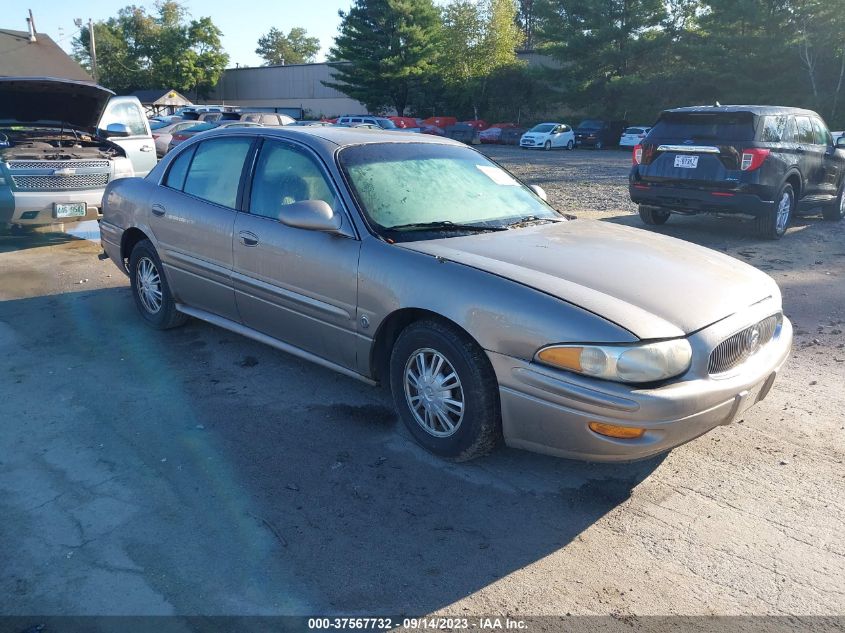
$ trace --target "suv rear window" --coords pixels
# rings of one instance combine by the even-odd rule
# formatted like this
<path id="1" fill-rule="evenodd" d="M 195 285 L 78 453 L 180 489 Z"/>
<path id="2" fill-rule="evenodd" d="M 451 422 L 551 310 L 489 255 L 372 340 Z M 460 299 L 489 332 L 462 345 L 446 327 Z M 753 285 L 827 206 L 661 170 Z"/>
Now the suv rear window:
<path id="1" fill-rule="evenodd" d="M 791 142 L 792 138 L 788 138 L 789 118 L 787 115 L 771 115 L 763 117 L 763 122 L 761 132 L 760 141 L 776 143 L 783 142 Z"/>
<path id="2" fill-rule="evenodd" d="M 654 138 L 684 140 L 690 139 L 699 140 L 751 141 L 754 137 L 753 115 L 749 113 L 730 113 L 687 112 L 683 113 L 663 113 L 650 134 Z"/>

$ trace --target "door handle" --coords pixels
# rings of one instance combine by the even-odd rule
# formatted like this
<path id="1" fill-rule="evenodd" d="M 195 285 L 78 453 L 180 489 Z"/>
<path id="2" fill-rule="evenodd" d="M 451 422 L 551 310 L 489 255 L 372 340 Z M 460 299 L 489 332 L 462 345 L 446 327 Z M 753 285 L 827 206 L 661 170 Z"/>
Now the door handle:
<path id="1" fill-rule="evenodd" d="M 802 147 L 800 146 L 796 148 L 797 153 L 804 153 L 805 149 Z"/>
<path id="2" fill-rule="evenodd" d="M 239 234 L 240 239 L 243 244 L 249 247 L 257 246 L 259 242 L 259 238 L 254 234 L 248 231 L 240 231 Z"/>
<path id="3" fill-rule="evenodd" d="M 166 211 L 165 207 L 159 204 L 153 204 L 151 208 L 152 213 L 155 215 L 160 217 L 165 215 Z"/>
<path id="4" fill-rule="evenodd" d="M 145 152 L 149 152 L 153 150 L 153 147 L 149 145 L 144 145 L 140 147 L 140 151 Z"/>

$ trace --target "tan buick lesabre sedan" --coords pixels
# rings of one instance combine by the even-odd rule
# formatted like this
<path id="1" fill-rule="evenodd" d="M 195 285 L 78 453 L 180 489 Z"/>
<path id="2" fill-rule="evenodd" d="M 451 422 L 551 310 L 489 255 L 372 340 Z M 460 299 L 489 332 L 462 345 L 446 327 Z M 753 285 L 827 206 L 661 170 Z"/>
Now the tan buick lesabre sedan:
<path id="1" fill-rule="evenodd" d="M 370 383 L 389 381 L 398 414 L 421 445 L 441 456 L 463 460 L 485 453 L 501 439 L 510 446 L 586 460 L 635 460 L 663 452 L 733 420 L 767 395 L 791 348 L 792 326 L 782 313 L 780 292 L 771 277 L 726 255 L 665 236 L 600 222 L 568 219 L 547 205 L 541 188 L 529 188 L 472 148 L 434 136 L 326 128 L 234 129 L 202 133 L 169 155 L 144 179 L 122 179 L 107 186 L 101 230 L 105 252 L 129 277 L 139 314 L 154 328 L 172 328 L 193 316 Z"/>

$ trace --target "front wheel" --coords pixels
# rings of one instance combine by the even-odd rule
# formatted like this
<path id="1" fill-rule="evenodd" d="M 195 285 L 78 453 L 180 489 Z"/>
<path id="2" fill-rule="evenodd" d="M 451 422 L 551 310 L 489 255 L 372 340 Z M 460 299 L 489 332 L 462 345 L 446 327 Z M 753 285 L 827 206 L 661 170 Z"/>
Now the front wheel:
<path id="1" fill-rule="evenodd" d="M 158 254 L 150 241 L 145 239 L 137 243 L 131 251 L 129 259 L 129 269 L 130 283 L 136 306 L 141 315 L 148 324 L 157 329 L 170 329 L 184 324 L 187 320 L 187 316 L 177 311 Z"/>
<path id="2" fill-rule="evenodd" d="M 830 221 L 837 221 L 845 218 L 845 179 L 843 179 L 843 183 L 840 189 L 838 197 L 831 204 L 824 207 L 822 213 L 824 219 Z"/>
<path id="3" fill-rule="evenodd" d="M 793 188 L 790 184 L 784 184 L 775 199 L 774 206 L 765 213 L 756 218 L 756 229 L 759 236 L 765 239 L 779 239 L 784 235 L 791 220 L 795 209 L 795 196 Z"/>
<path id="4" fill-rule="evenodd" d="M 666 223 L 670 216 L 670 212 L 654 207 L 643 205 L 639 205 L 639 214 L 643 222 L 647 225 L 662 225 Z"/>
<path id="5" fill-rule="evenodd" d="M 603 149 L 603 144 L 601 141 L 597 141 L 595 144 L 594 148 L 597 150 L 599 150 Z"/>
<path id="6" fill-rule="evenodd" d="M 485 352 L 464 333 L 452 326 L 435 320 L 426 320 L 411 324 L 401 333 L 392 350 L 390 362 L 390 383 L 395 406 L 403 422 L 418 443 L 434 454 L 459 461 L 469 460 L 489 452 L 501 438 L 501 419 L 497 379 Z"/>
<path id="7" fill-rule="evenodd" d="M 552 149 L 552 146 L 551 141 L 546 141 L 544 145 L 544 149 L 548 151 Z"/>
<path id="8" fill-rule="evenodd" d="M 575 145 L 574 141 L 570 140 L 567 144 L 567 150 L 571 150 L 570 151 L 574 149 Z"/>

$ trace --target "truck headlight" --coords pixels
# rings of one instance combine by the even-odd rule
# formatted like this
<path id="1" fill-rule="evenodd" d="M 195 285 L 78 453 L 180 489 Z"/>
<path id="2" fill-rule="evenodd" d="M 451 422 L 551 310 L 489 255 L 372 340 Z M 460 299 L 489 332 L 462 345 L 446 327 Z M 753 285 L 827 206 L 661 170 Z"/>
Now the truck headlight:
<path id="1" fill-rule="evenodd" d="M 135 177 L 134 169 L 130 159 L 123 157 L 115 157 L 113 160 L 113 174 L 112 181 L 120 178 Z"/>
<path id="2" fill-rule="evenodd" d="M 625 345 L 555 345 L 542 348 L 534 357 L 537 361 L 550 366 L 605 380 L 629 383 L 648 383 L 667 379 L 684 373 L 690 367 L 692 351 L 687 339 L 675 339 L 652 343 Z"/>

